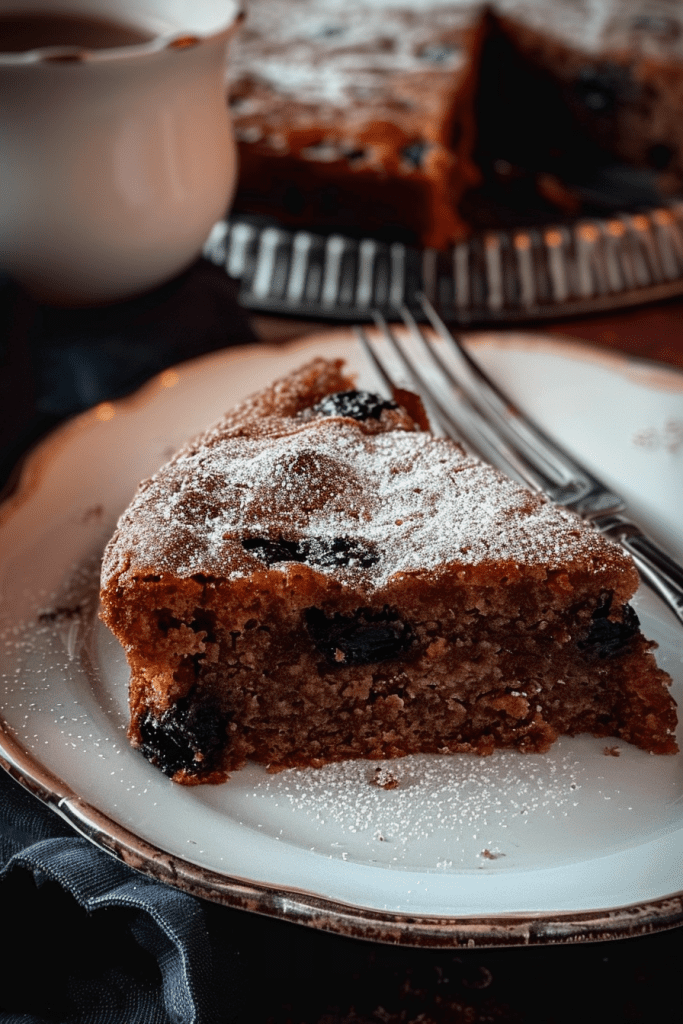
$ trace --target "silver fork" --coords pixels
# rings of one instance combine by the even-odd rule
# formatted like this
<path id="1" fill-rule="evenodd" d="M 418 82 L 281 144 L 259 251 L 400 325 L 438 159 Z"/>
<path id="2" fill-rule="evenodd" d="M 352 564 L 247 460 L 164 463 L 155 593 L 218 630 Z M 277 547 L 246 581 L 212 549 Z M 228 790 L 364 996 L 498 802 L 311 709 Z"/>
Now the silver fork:
<path id="1" fill-rule="evenodd" d="M 626 505 L 622 498 L 613 492 L 512 403 L 488 376 L 461 343 L 448 329 L 424 294 L 417 297 L 431 326 L 442 341 L 449 358 L 445 359 L 431 334 L 419 325 L 407 307 L 402 307 L 401 314 L 411 338 L 431 360 L 431 364 L 418 361 L 379 312 L 374 314 L 374 319 L 391 351 L 398 356 L 414 387 L 445 434 L 462 441 L 471 451 L 531 488 L 546 495 L 550 501 L 572 511 L 599 531 L 617 542 L 631 554 L 643 581 L 660 597 L 683 625 L 683 569 L 625 515 Z M 356 332 L 365 351 L 392 395 L 397 387 L 388 364 L 363 328 L 357 327 Z M 436 371 L 439 381 L 438 387 L 431 382 Z M 425 373 L 425 365 L 431 365 L 431 373 Z"/>

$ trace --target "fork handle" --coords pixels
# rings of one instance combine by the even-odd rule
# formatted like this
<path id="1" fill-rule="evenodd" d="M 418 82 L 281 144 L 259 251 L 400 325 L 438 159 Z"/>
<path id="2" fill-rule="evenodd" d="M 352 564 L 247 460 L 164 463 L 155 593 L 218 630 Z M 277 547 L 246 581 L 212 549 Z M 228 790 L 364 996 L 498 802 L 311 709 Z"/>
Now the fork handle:
<path id="1" fill-rule="evenodd" d="M 600 531 L 619 543 L 631 555 L 643 581 L 658 595 L 671 610 L 681 624 L 683 624 L 683 568 L 637 527 L 627 519 L 618 515 L 594 519 L 594 524 Z"/>

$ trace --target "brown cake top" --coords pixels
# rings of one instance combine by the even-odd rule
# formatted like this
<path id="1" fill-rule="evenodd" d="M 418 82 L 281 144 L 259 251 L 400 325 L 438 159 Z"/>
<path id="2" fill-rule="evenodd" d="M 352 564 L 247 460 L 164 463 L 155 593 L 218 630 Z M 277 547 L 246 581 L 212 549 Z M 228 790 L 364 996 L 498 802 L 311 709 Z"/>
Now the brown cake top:
<path id="1" fill-rule="evenodd" d="M 391 98 L 386 91 L 390 82 L 396 109 L 403 106 L 402 118 L 412 102 L 418 107 L 429 106 L 430 91 L 438 104 L 441 73 L 452 82 L 468 65 L 469 33 L 485 7 L 586 53 L 630 52 L 637 55 L 680 56 L 683 52 L 683 15 L 677 0 L 494 0 L 486 5 L 476 0 L 423 0 L 419 5 L 398 0 L 250 0 L 246 23 L 231 60 L 232 81 L 248 83 L 248 88 L 237 87 L 236 113 L 240 116 L 271 109 L 274 93 L 311 107 L 358 108 L 371 111 L 378 103 L 390 114 Z M 418 79 L 429 75 L 430 88 L 420 90 Z M 401 97 L 402 79 L 409 93 Z"/>
<path id="2" fill-rule="evenodd" d="M 169 574 L 186 578 L 198 573 L 224 578 L 245 577 L 267 565 L 276 570 L 297 561 L 371 592 L 402 572 L 433 578 L 456 567 L 506 565 L 545 566 L 552 571 L 568 566 L 588 572 L 608 565 L 635 576 L 629 558 L 567 512 L 559 510 L 464 452 L 456 443 L 421 431 L 405 411 L 371 397 L 327 399 L 323 396 L 346 391 L 350 383 L 338 363 L 317 360 L 248 401 L 182 450 L 151 479 L 141 485 L 104 555 L 102 586 L 151 574 Z M 365 418 L 356 420 L 354 402 L 361 404 Z"/>
<path id="3" fill-rule="evenodd" d="M 248 6 L 246 23 L 237 42 L 231 65 L 231 76 L 235 82 L 245 77 L 303 103 L 336 107 L 387 104 L 386 82 L 435 70 L 451 77 L 465 64 L 466 54 L 459 34 L 470 26 L 480 6 L 473 1 L 448 3 L 428 0 L 419 7 L 396 0 L 253 0 Z M 259 90 L 252 90 L 252 105 L 259 102 Z M 428 94 L 422 101 L 429 104 Z"/>
<path id="4" fill-rule="evenodd" d="M 304 103 L 343 106 L 386 101 L 386 83 L 407 76 L 440 71 L 454 76 L 466 67 L 471 31 L 485 7 L 586 53 L 631 52 L 635 55 L 680 55 L 683 51 L 683 14 L 678 0 L 491 0 L 487 4 L 473 0 L 423 0 L 419 3 L 396 0 L 250 0 L 245 26 L 232 57 L 230 75 L 235 82 L 245 78 Z M 253 90 L 253 103 L 258 103 L 258 90 Z"/>

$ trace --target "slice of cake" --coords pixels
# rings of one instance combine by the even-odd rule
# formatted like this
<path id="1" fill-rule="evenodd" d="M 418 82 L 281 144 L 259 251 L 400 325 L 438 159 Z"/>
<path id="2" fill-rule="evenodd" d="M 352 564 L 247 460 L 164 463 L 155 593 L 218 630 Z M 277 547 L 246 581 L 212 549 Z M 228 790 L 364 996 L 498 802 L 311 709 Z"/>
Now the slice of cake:
<path id="1" fill-rule="evenodd" d="M 639 579 L 629 557 L 566 511 L 559 510 L 465 453 L 457 444 L 420 429 L 423 416 L 415 399 L 409 412 L 395 403 L 356 389 L 339 362 L 316 360 L 252 398 L 184 448 L 137 492 L 106 550 L 102 567 L 101 616 L 125 648 L 130 668 L 130 740 L 155 764 L 178 783 L 220 782 L 249 758 L 275 769 L 357 758 L 392 758 L 415 752 L 489 754 L 496 746 L 543 753 L 561 733 L 617 737 L 654 753 L 674 753 L 676 716 L 666 674 L 659 669 L 629 603 Z"/>

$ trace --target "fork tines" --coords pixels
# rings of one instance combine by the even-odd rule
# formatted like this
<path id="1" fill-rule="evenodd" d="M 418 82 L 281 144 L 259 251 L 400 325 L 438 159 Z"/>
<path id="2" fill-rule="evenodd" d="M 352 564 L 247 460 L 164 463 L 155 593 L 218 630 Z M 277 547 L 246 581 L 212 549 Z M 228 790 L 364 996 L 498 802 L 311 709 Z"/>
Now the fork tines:
<path id="1" fill-rule="evenodd" d="M 419 324 L 406 306 L 401 309 L 405 330 L 400 333 L 377 312 L 373 315 L 385 345 L 381 347 L 371 341 L 369 333 L 357 327 L 360 341 L 388 388 L 393 391 L 396 386 L 390 367 L 399 362 L 399 372 L 406 373 L 414 389 L 420 393 L 434 421 L 446 435 L 459 439 L 473 452 L 533 489 L 545 492 L 551 499 L 566 505 L 593 491 L 598 482 L 554 442 L 535 424 L 520 412 L 476 363 L 459 339 L 450 332 L 426 297 L 421 294 L 418 299 L 432 330 L 427 330 Z M 612 509 L 620 508 L 622 504 L 615 496 Z"/>

